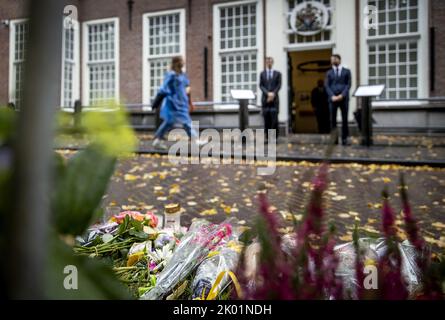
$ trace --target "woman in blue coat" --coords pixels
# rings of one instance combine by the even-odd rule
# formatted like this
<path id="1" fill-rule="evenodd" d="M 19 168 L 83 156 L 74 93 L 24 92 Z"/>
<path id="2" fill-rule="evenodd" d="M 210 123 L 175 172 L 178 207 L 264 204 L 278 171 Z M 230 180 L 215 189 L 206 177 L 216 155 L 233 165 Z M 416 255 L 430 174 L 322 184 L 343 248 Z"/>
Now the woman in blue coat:
<path id="1" fill-rule="evenodd" d="M 168 148 L 163 142 L 165 134 L 177 123 L 182 124 L 188 135 L 192 140 L 199 144 L 203 143 L 197 139 L 197 133 L 192 127 L 191 118 L 189 112 L 189 98 L 187 92 L 189 90 L 190 82 L 186 74 L 181 70 L 184 66 L 184 59 L 180 56 L 172 58 L 171 70 L 167 72 L 163 83 L 159 90 L 161 94 L 165 96 L 160 112 L 160 116 L 163 120 L 163 122 L 155 133 L 155 138 L 153 144 L 154 147 L 164 149 Z"/>

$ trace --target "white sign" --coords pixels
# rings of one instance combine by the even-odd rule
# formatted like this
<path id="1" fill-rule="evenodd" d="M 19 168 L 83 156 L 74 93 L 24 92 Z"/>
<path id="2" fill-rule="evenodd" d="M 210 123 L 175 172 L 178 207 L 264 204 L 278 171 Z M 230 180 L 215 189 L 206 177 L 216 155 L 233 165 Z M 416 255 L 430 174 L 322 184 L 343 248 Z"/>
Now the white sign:
<path id="1" fill-rule="evenodd" d="M 232 89 L 231 92 L 232 98 L 238 100 L 248 100 L 255 99 L 255 95 L 253 91 L 251 90 L 242 90 Z"/>
<path id="2" fill-rule="evenodd" d="M 329 19 L 329 12 L 327 8 L 323 3 L 314 1 L 306 1 L 296 5 L 290 14 L 289 19 L 290 25 L 293 31 L 298 34 L 304 36 L 308 36 L 315 35 L 323 31 L 327 27 Z"/>
<path id="3" fill-rule="evenodd" d="M 359 86 L 356 90 L 354 94 L 355 97 L 376 97 L 380 96 L 383 92 L 385 88 L 385 85 L 362 85 L 364 86 Z"/>

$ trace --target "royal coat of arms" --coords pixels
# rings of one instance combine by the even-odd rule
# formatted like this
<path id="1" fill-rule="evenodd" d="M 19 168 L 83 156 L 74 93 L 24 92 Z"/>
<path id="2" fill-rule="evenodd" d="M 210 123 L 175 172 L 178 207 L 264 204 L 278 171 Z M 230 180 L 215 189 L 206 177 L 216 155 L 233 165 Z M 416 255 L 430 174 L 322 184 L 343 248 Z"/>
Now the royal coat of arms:
<path id="1" fill-rule="evenodd" d="M 325 5 L 320 2 L 312 1 L 308 1 L 300 4 L 295 7 L 290 14 L 290 25 L 293 31 L 298 34 L 305 36 L 308 36 L 317 34 L 324 30 L 327 27 L 329 19 L 329 12 Z"/>

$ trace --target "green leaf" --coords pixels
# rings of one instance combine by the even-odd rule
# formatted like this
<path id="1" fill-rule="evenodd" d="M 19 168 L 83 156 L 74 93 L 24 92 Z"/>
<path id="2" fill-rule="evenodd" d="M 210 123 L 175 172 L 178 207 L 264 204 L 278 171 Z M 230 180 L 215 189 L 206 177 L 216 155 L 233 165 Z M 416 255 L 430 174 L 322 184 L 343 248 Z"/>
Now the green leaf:
<path id="1" fill-rule="evenodd" d="M 66 166 L 57 165 L 57 171 L 58 175 L 56 178 L 52 204 L 53 213 L 56 227 L 59 233 L 77 235 L 82 234 L 88 226 L 98 218 L 101 211 L 98 207 L 106 190 L 110 178 L 113 173 L 116 160 L 117 159 L 106 155 L 92 145 L 84 150 L 79 152 L 69 160 Z"/>
<path id="2" fill-rule="evenodd" d="M 127 214 L 124 218 L 124 219 L 121 224 L 120 224 L 118 229 L 117 232 L 118 235 L 121 235 L 128 230 L 130 219 L 128 215 Z"/>
<path id="3" fill-rule="evenodd" d="M 133 228 L 137 231 L 143 231 L 143 223 L 140 221 L 134 219 L 130 219 L 130 223 Z"/>
<path id="4" fill-rule="evenodd" d="M 129 231 L 129 234 L 138 238 L 142 240 L 144 240 L 148 239 L 148 234 L 144 233 L 146 232 L 141 231 L 137 231 L 132 229 L 132 230 Z"/>
<path id="5" fill-rule="evenodd" d="M 47 298 L 52 299 L 130 299 L 128 290 L 122 283 L 118 281 L 110 266 L 100 260 L 92 259 L 82 256 L 77 256 L 73 254 L 72 249 L 56 238 L 57 237 L 52 234 L 50 254 L 47 263 L 48 264 L 46 277 L 47 281 L 46 294 Z M 66 278 L 75 274 L 65 269 L 67 266 L 74 267 L 77 272 L 77 289 L 67 289 L 64 285 L 64 281 L 70 283 Z M 73 276 L 71 279 L 76 280 Z"/>

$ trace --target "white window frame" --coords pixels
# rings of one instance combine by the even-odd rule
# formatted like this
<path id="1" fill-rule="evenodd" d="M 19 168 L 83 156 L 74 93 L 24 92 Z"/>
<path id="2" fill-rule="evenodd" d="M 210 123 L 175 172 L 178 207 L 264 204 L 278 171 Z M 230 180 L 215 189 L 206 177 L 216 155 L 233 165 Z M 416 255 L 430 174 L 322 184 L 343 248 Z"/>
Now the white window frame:
<path id="1" fill-rule="evenodd" d="M 155 98 L 150 96 L 150 78 L 149 80 L 150 68 L 149 59 L 164 58 L 173 57 L 179 55 L 185 57 L 186 53 L 186 30 L 185 15 L 186 11 L 183 7 L 182 9 L 169 10 L 146 13 L 142 14 L 143 36 L 143 47 L 142 58 L 143 56 L 142 67 L 143 72 L 142 81 L 142 90 L 143 104 L 148 106 L 151 102 L 151 98 Z M 149 18 L 158 16 L 171 15 L 173 14 L 179 14 L 180 36 L 180 48 L 179 53 L 169 54 L 155 55 L 149 56 Z M 149 107 L 143 109 L 151 110 L 151 106 Z"/>
<path id="2" fill-rule="evenodd" d="M 73 78 L 72 85 L 73 83 L 72 93 L 74 102 L 80 99 L 80 39 L 80 35 L 79 22 L 76 20 L 72 20 L 72 26 L 74 29 L 74 44 L 73 48 L 74 52 L 74 61 Z M 74 107 L 64 106 L 64 82 L 65 70 L 64 66 L 65 62 L 65 28 L 63 29 L 62 46 L 62 66 L 61 70 L 62 74 L 61 85 L 61 100 L 60 104 L 63 109 L 72 109 Z"/>
<path id="3" fill-rule="evenodd" d="M 115 30 L 114 36 L 115 46 L 115 56 L 114 60 L 115 66 L 115 99 L 117 103 L 120 98 L 120 69 L 119 65 L 120 57 L 120 48 L 119 41 L 120 37 L 119 18 L 117 17 L 111 17 L 102 19 L 90 20 L 83 22 L 82 27 L 82 70 L 82 89 L 83 105 L 88 106 L 90 105 L 89 95 L 90 95 L 89 85 L 88 46 L 88 28 L 90 25 L 113 22 Z"/>
<path id="4" fill-rule="evenodd" d="M 226 2 L 219 4 L 215 4 L 213 7 L 213 62 L 213 95 L 214 101 L 221 102 L 222 100 L 222 90 L 221 86 L 222 82 L 221 75 L 221 64 L 220 31 L 220 9 L 222 8 L 255 3 L 257 6 L 256 10 L 257 14 L 256 19 L 256 47 L 250 48 L 257 51 L 257 81 L 259 84 L 259 75 L 264 66 L 264 56 L 263 33 L 263 0 L 244 0 L 242 1 Z M 249 51 L 249 48 L 244 48 L 240 49 L 232 50 L 231 49 L 222 51 L 225 53 L 243 51 Z M 256 103 L 258 106 L 260 97 L 260 90 L 257 85 L 256 97 L 257 95 Z"/>
<path id="5" fill-rule="evenodd" d="M 418 81 L 417 94 L 417 99 L 429 97 L 429 64 L 421 68 L 422 64 L 429 61 L 429 38 L 428 34 L 429 20 L 428 10 L 429 6 L 429 0 L 418 0 L 418 6 L 419 10 L 418 15 L 418 31 L 415 33 L 399 34 L 389 35 L 378 37 L 369 37 L 368 32 L 361 24 L 360 28 L 360 67 L 361 71 L 360 80 L 361 84 L 368 84 L 369 74 L 369 43 L 372 42 L 378 43 L 380 42 L 408 40 L 417 40 L 418 55 L 417 60 L 418 69 L 417 74 Z M 368 0 L 360 0 L 360 19 L 362 25 L 365 20 L 364 10 Z"/>
<path id="6" fill-rule="evenodd" d="M 12 19 L 9 23 L 9 27 L 10 31 L 9 36 L 9 88 L 9 102 L 14 102 L 14 104 L 16 104 L 15 97 L 16 86 L 15 85 L 15 79 L 14 75 L 15 75 L 14 63 L 15 59 L 14 60 L 15 48 L 15 37 L 16 25 L 25 22 L 29 23 L 27 19 Z M 25 60 L 21 62 L 24 64 Z"/>

